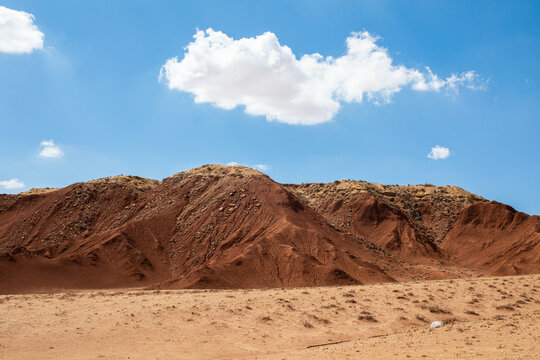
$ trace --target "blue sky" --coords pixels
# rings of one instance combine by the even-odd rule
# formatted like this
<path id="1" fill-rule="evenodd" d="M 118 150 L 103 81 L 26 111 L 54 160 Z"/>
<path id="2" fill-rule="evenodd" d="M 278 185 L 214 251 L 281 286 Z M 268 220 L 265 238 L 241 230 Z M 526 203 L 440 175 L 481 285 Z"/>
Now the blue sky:
<path id="1" fill-rule="evenodd" d="M 280 183 L 323 182 L 338 179 L 358 179 L 388 184 L 414 184 L 457 185 L 492 200 L 503 202 L 530 214 L 540 214 L 540 67 L 540 3 L 536 1 L 505 2 L 499 1 L 226 1 L 38 1 L 0 1 L 0 6 L 34 15 L 33 23 L 44 36 L 42 46 L 26 52 L 3 51 L 0 37 L 0 185 L 17 178 L 26 188 L 0 188 L 0 192 L 14 193 L 34 187 L 63 187 L 75 182 L 128 173 L 158 179 L 207 163 L 265 164 L 268 168 L 265 172 Z M 191 54 L 203 77 L 175 82 L 170 79 L 178 73 L 181 79 L 194 74 L 182 61 L 197 30 L 211 28 L 227 36 L 234 51 L 240 38 L 253 38 L 270 31 L 265 47 L 274 40 L 290 48 L 295 59 L 291 71 L 303 71 L 300 57 L 316 53 L 336 59 L 348 59 L 347 39 L 366 31 L 373 40 L 359 34 L 356 38 L 378 47 L 393 62 L 391 72 L 378 74 L 379 63 L 375 62 L 375 77 L 362 85 L 375 90 L 401 67 L 408 72 L 397 90 L 386 96 L 374 90 L 375 101 L 359 90 L 347 91 L 345 82 L 355 83 L 362 62 L 346 66 L 320 62 L 322 71 L 305 77 L 308 85 L 300 95 L 322 93 L 321 102 L 305 97 L 307 112 L 298 113 L 282 95 L 298 90 L 295 83 L 281 82 L 270 95 L 245 101 L 250 106 L 266 105 L 263 116 L 246 114 L 244 100 L 249 94 L 238 94 L 236 108 L 227 110 L 215 102 L 231 96 L 227 90 L 269 83 L 272 74 L 254 64 L 241 87 L 231 79 L 217 84 L 201 64 L 217 64 L 213 53 Z M 437 90 L 417 91 L 418 75 L 433 85 L 424 67 L 428 66 L 441 82 L 474 70 L 474 83 L 464 82 L 455 88 L 443 82 Z M 245 59 L 233 55 L 224 74 L 246 71 Z M 436 159 L 426 156 L 436 144 L 449 149 L 449 157 Z M 179 65 L 159 81 L 160 69 L 173 57 Z M 328 117 L 313 109 L 325 100 L 330 101 Z M 214 91 L 207 102 L 194 103 L 195 96 Z M 346 101 L 348 94 L 364 94 L 363 100 Z M 264 115 L 283 111 L 287 112 L 270 121 Z"/>

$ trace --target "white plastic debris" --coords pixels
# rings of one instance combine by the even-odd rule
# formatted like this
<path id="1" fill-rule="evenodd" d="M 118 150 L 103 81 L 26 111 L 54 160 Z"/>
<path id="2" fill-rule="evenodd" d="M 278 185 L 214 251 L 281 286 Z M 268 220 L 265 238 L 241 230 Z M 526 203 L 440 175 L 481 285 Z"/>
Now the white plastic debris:
<path id="1" fill-rule="evenodd" d="M 430 326 L 430 328 L 437 328 L 442 326 L 443 325 L 441 321 L 433 321 Z"/>

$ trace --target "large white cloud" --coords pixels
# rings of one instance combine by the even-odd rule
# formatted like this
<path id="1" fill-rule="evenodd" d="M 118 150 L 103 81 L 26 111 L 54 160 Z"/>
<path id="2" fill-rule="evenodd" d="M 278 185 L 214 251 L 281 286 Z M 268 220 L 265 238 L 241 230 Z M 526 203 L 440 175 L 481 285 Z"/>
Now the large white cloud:
<path id="1" fill-rule="evenodd" d="M 444 159 L 448 158 L 450 156 L 450 152 L 449 148 L 437 145 L 433 148 L 430 149 L 432 150 L 428 153 L 427 157 L 433 159 L 433 160 Z"/>
<path id="2" fill-rule="evenodd" d="M 3 181 L 0 181 L 0 187 L 2 187 L 5 189 L 17 189 L 24 188 L 25 186 L 25 184 L 21 181 L 15 178 L 12 179 Z"/>
<path id="3" fill-rule="evenodd" d="M 347 52 L 341 57 L 324 57 L 317 53 L 305 55 L 298 59 L 289 47 L 280 44 L 275 34 L 270 32 L 251 38 L 233 39 L 222 32 L 208 29 L 204 31 L 197 31 L 192 42 L 186 46 L 183 59 L 171 58 L 161 67 L 160 80 L 166 81 L 169 88 L 194 93 L 196 103 L 211 103 L 223 109 L 232 109 L 243 104 L 246 114 L 264 116 L 270 121 L 274 120 L 291 124 L 313 125 L 331 120 L 339 110 L 342 102 L 361 102 L 365 99 L 376 104 L 388 103 L 394 94 L 407 86 L 418 91 L 440 91 L 447 88 L 456 91 L 459 85 L 477 89 L 480 79 L 474 71 L 451 75 L 443 80 L 428 68 L 423 71 L 394 64 L 386 49 L 377 45 L 377 38 L 365 31 L 351 34 L 347 39 Z"/>
<path id="4" fill-rule="evenodd" d="M 39 154 L 40 157 L 55 158 L 59 158 L 63 157 L 64 153 L 62 149 L 59 146 L 55 145 L 54 141 L 52 140 L 43 140 L 40 145 L 44 148 L 43 149 Z"/>
<path id="5" fill-rule="evenodd" d="M 31 14 L 21 11 L 13 10 L 0 5 L 0 52 L 9 53 L 28 53 L 36 49 L 42 49 L 44 35 L 33 22 L 35 17 Z"/>

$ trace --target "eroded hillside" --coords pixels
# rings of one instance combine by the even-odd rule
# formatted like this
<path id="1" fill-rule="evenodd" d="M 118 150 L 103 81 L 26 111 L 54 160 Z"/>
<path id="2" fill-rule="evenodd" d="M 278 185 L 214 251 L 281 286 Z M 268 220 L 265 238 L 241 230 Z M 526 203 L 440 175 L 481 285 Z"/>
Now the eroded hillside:
<path id="1" fill-rule="evenodd" d="M 124 175 L 74 184 L 62 189 L 35 190 L 17 195 L 0 195 L 0 292 L 8 292 L 55 288 L 95 288 L 144 286 L 164 288 L 247 288 L 313 286 L 343 284 L 359 284 L 411 280 L 477 276 L 483 273 L 518 274 L 538 271 L 539 217 L 526 215 L 488 201 L 457 187 L 413 186 L 389 186 L 356 181 L 338 181 L 328 184 L 281 185 L 258 171 L 242 166 L 205 165 L 159 181 Z"/>

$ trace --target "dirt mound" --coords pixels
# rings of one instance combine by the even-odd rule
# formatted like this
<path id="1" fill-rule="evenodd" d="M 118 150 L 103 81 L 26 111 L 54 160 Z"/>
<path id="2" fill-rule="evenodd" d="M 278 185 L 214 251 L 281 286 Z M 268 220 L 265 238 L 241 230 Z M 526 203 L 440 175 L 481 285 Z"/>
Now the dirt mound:
<path id="1" fill-rule="evenodd" d="M 441 245 L 446 251 L 454 257 L 455 261 L 465 266 L 483 270 L 491 274 L 508 275 L 540 272 L 540 216 L 531 216 L 517 211 L 507 205 L 492 201 L 474 204 L 463 210 L 455 224 Z"/>
<path id="2" fill-rule="evenodd" d="M 150 214 L 170 212 L 174 214 L 175 226 L 170 239 L 171 279 L 162 285 L 168 287 L 202 287 L 225 288 L 326 285 L 335 284 L 354 284 L 378 281 L 393 281 L 391 275 L 382 270 L 381 266 L 398 269 L 401 265 L 372 244 L 334 229 L 318 213 L 307 207 L 279 184 L 259 172 L 240 166 L 227 167 L 212 165 L 180 173 L 164 180 L 159 190 L 160 196 L 170 200 L 165 205 L 150 194 L 145 210 L 138 215 L 145 218 Z"/>
<path id="3" fill-rule="evenodd" d="M 0 285 L 7 291 L 41 286 L 106 287 L 124 286 L 197 287 L 230 288 L 354 284 L 392 281 L 406 272 L 399 262 L 371 243 L 333 228 L 324 218 L 265 175 L 243 167 L 225 167 L 212 165 L 177 174 L 148 189 L 149 181 L 130 178 L 115 178 L 76 184 L 54 192 L 8 198 L 9 205 L 0 218 Z"/>
<path id="4" fill-rule="evenodd" d="M 256 170 L 241 166 L 205 165 L 159 181 L 124 175 L 74 184 L 62 189 L 22 195 L 0 195 L 0 292 L 32 291 L 62 287 L 67 288 L 153 287 L 164 288 L 249 288 L 336 285 L 470 276 L 477 274 L 476 270 L 498 273 L 522 273 L 538 271 L 538 218 L 512 213 L 512 222 L 506 224 L 507 215 L 483 209 L 494 204 L 456 187 L 412 186 L 402 187 L 347 181 L 324 184 L 281 185 Z M 491 247 L 483 243 L 497 237 L 501 239 L 482 262 L 467 260 L 474 251 L 465 252 L 459 241 L 483 244 L 470 249 L 479 252 Z"/>
<path id="5" fill-rule="evenodd" d="M 231 165 L 231 166 L 216 164 L 209 164 L 173 175 L 173 177 L 178 175 L 185 176 L 215 177 L 218 176 L 234 176 L 238 177 L 253 176 L 266 176 L 266 175 L 256 170 L 249 167 L 238 165 Z"/>
<path id="6" fill-rule="evenodd" d="M 39 194 L 19 196 L 12 196 L 0 216 L 0 292 L 4 287 L 18 289 L 52 287 L 86 287 L 139 286 L 141 278 L 149 282 L 165 278 L 158 269 L 147 270 L 148 260 L 135 245 L 122 236 L 122 228 L 134 214 L 130 210 L 138 201 L 143 191 L 139 187 L 123 182 L 94 181 L 87 183 L 78 183 L 57 191 Z"/>
<path id="7" fill-rule="evenodd" d="M 22 192 L 18 195 L 27 195 L 42 194 L 58 190 L 60 188 L 52 188 L 46 187 L 48 188 L 33 188 L 24 192 Z"/>
<path id="8" fill-rule="evenodd" d="M 141 192 L 153 189 L 155 187 L 160 184 L 160 181 L 156 180 L 139 177 L 138 176 L 118 175 L 120 176 L 109 177 L 93 180 L 85 183 L 88 184 L 121 184 L 125 186 L 138 191 Z"/>
<path id="9" fill-rule="evenodd" d="M 414 185 L 410 186 L 384 185 L 359 181 L 344 180 L 326 184 L 287 185 L 288 189 L 322 214 L 333 224 L 338 227 L 375 243 L 405 261 L 419 264 L 431 262 L 433 258 L 440 259 L 446 258 L 437 245 L 452 227 L 460 211 L 470 204 L 486 200 L 460 188 L 452 186 L 438 187 L 431 185 Z"/>

